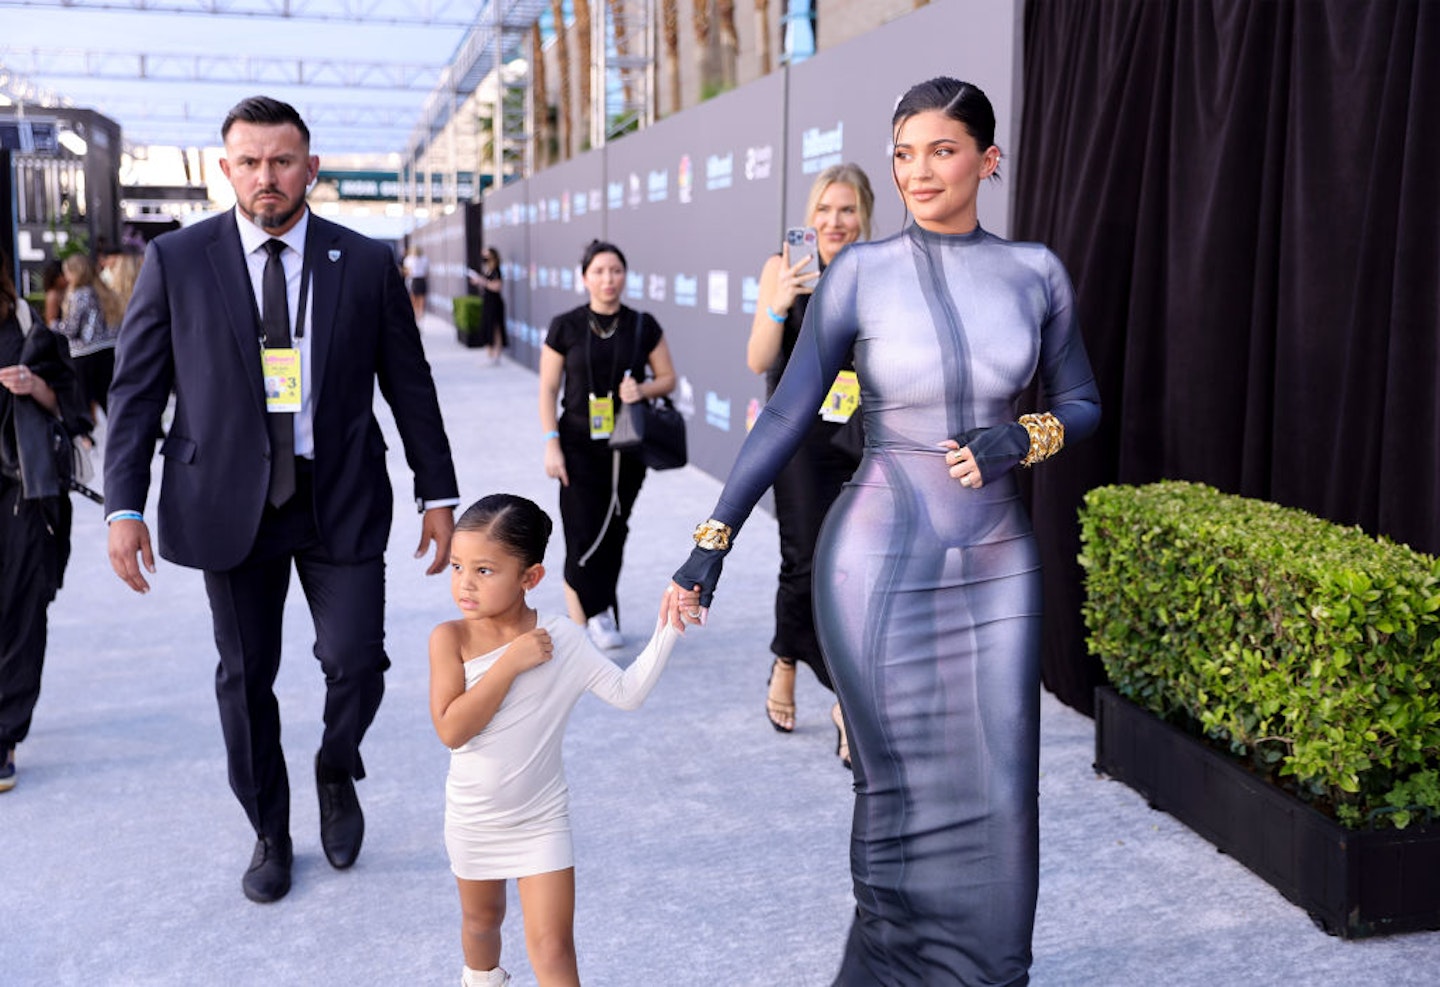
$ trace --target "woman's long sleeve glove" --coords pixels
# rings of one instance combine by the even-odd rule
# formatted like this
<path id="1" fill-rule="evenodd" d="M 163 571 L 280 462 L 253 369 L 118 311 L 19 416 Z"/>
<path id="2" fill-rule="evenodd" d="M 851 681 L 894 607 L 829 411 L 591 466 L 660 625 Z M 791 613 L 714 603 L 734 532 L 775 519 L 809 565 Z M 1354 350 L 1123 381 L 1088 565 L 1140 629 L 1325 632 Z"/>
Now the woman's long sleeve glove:
<path id="1" fill-rule="evenodd" d="M 955 441 L 963 448 L 969 448 L 980 471 L 982 482 L 991 483 L 1015 467 L 1027 454 L 1030 448 L 1030 437 L 1025 427 L 1016 421 L 1000 425 L 974 428 L 956 437 Z"/>
<path id="2" fill-rule="evenodd" d="M 698 585 L 700 588 L 699 601 L 700 607 L 709 608 L 721 573 L 725 556 L 729 553 L 729 549 L 721 550 L 696 547 L 692 551 L 688 559 L 672 577 L 675 583 L 685 589 L 689 589 Z"/>

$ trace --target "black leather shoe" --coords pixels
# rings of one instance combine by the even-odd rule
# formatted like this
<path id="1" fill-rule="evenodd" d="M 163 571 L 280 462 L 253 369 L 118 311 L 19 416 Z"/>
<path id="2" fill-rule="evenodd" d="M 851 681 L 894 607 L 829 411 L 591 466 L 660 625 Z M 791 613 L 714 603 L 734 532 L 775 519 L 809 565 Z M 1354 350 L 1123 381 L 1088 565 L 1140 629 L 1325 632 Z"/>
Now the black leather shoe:
<path id="1" fill-rule="evenodd" d="M 360 851 L 364 833 L 364 819 L 352 779 L 347 773 L 323 766 L 316 754 L 316 783 L 318 796 L 322 847 L 330 864 L 337 869 L 346 869 L 354 864 Z"/>
<path id="2" fill-rule="evenodd" d="M 257 903 L 270 903 L 282 898 L 290 891 L 293 859 L 292 843 L 289 838 L 275 839 L 262 836 L 257 840 L 251 862 L 242 879 L 242 889 L 247 898 Z"/>

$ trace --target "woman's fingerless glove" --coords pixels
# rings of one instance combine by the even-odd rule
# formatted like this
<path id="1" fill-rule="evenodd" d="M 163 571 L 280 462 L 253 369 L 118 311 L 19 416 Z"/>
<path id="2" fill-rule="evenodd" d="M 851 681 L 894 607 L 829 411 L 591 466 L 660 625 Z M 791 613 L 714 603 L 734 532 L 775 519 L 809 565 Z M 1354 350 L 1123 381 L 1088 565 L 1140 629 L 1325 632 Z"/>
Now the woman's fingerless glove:
<path id="1" fill-rule="evenodd" d="M 676 584 L 687 589 L 698 585 L 700 589 L 699 602 L 701 607 L 709 608 L 722 570 L 724 558 L 730 550 L 732 533 L 730 527 L 712 519 L 698 526 L 695 532 L 696 547 L 684 565 L 674 574 L 673 579 Z"/>
<path id="2" fill-rule="evenodd" d="M 1065 430 L 1062 422 L 1051 413 L 1022 415 L 1017 422 L 972 429 L 955 439 L 960 447 L 970 449 L 984 482 L 991 482 L 1018 465 L 1030 466 L 1052 456 L 1063 447 Z"/>

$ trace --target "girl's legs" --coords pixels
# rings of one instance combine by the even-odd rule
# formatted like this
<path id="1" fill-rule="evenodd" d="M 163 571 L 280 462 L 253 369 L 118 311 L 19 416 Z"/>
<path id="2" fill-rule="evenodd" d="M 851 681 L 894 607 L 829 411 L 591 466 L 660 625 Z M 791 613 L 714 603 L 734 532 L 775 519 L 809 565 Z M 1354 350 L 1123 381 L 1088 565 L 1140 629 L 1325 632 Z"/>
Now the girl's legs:
<path id="1" fill-rule="evenodd" d="M 489 971 L 499 965 L 501 950 L 501 927 L 506 911 L 505 880 L 467 880 L 457 878 L 462 914 L 462 947 L 466 966 L 477 971 Z"/>
<path id="2" fill-rule="evenodd" d="M 572 868 L 519 878 L 517 883 L 523 915 L 528 955 L 540 987 L 580 987 L 573 933 L 573 922 L 575 893 L 574 872 Z"/>

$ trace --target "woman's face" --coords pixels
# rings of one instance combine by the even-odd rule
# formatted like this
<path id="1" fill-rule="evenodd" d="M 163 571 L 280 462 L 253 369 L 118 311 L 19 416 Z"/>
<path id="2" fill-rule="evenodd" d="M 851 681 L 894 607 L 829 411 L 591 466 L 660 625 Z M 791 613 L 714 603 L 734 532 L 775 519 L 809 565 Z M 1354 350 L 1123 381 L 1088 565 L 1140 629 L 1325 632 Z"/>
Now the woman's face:
<path id="1" fill-rule="evenodd" d="M 603 252 L 595 255 L 582 276 L 588 292 L 591 306 L 599 310 L 610 310 L 618 306 L 626 278 L 626 271 L 618 256 L 613 253 Z"/>
<path id="2" fill-rule="evenodd" d="M 1000 152 L 994 145 L 982 150 L 962 123 L 949 117 L 940 110 L 929 110 L 914 115 L 902 122 L 896 133 L 893 167 L 894 179 L 907 208 L 924 229 L 944 233 L 968 233 L 977 225 L 976 200 L 980 181 L 990 176 L 999 162 Z"/>
<path id="3" fill-rule="evenodd" d="M 841 248 L 859 238 L 861 227 L 858 199 L 855 191 L 850 185 L 833 181 L 821 194 L 810 222 L 817 230 L 819 241 L 819 254 L 824 263 L 829 264 Z"/>

